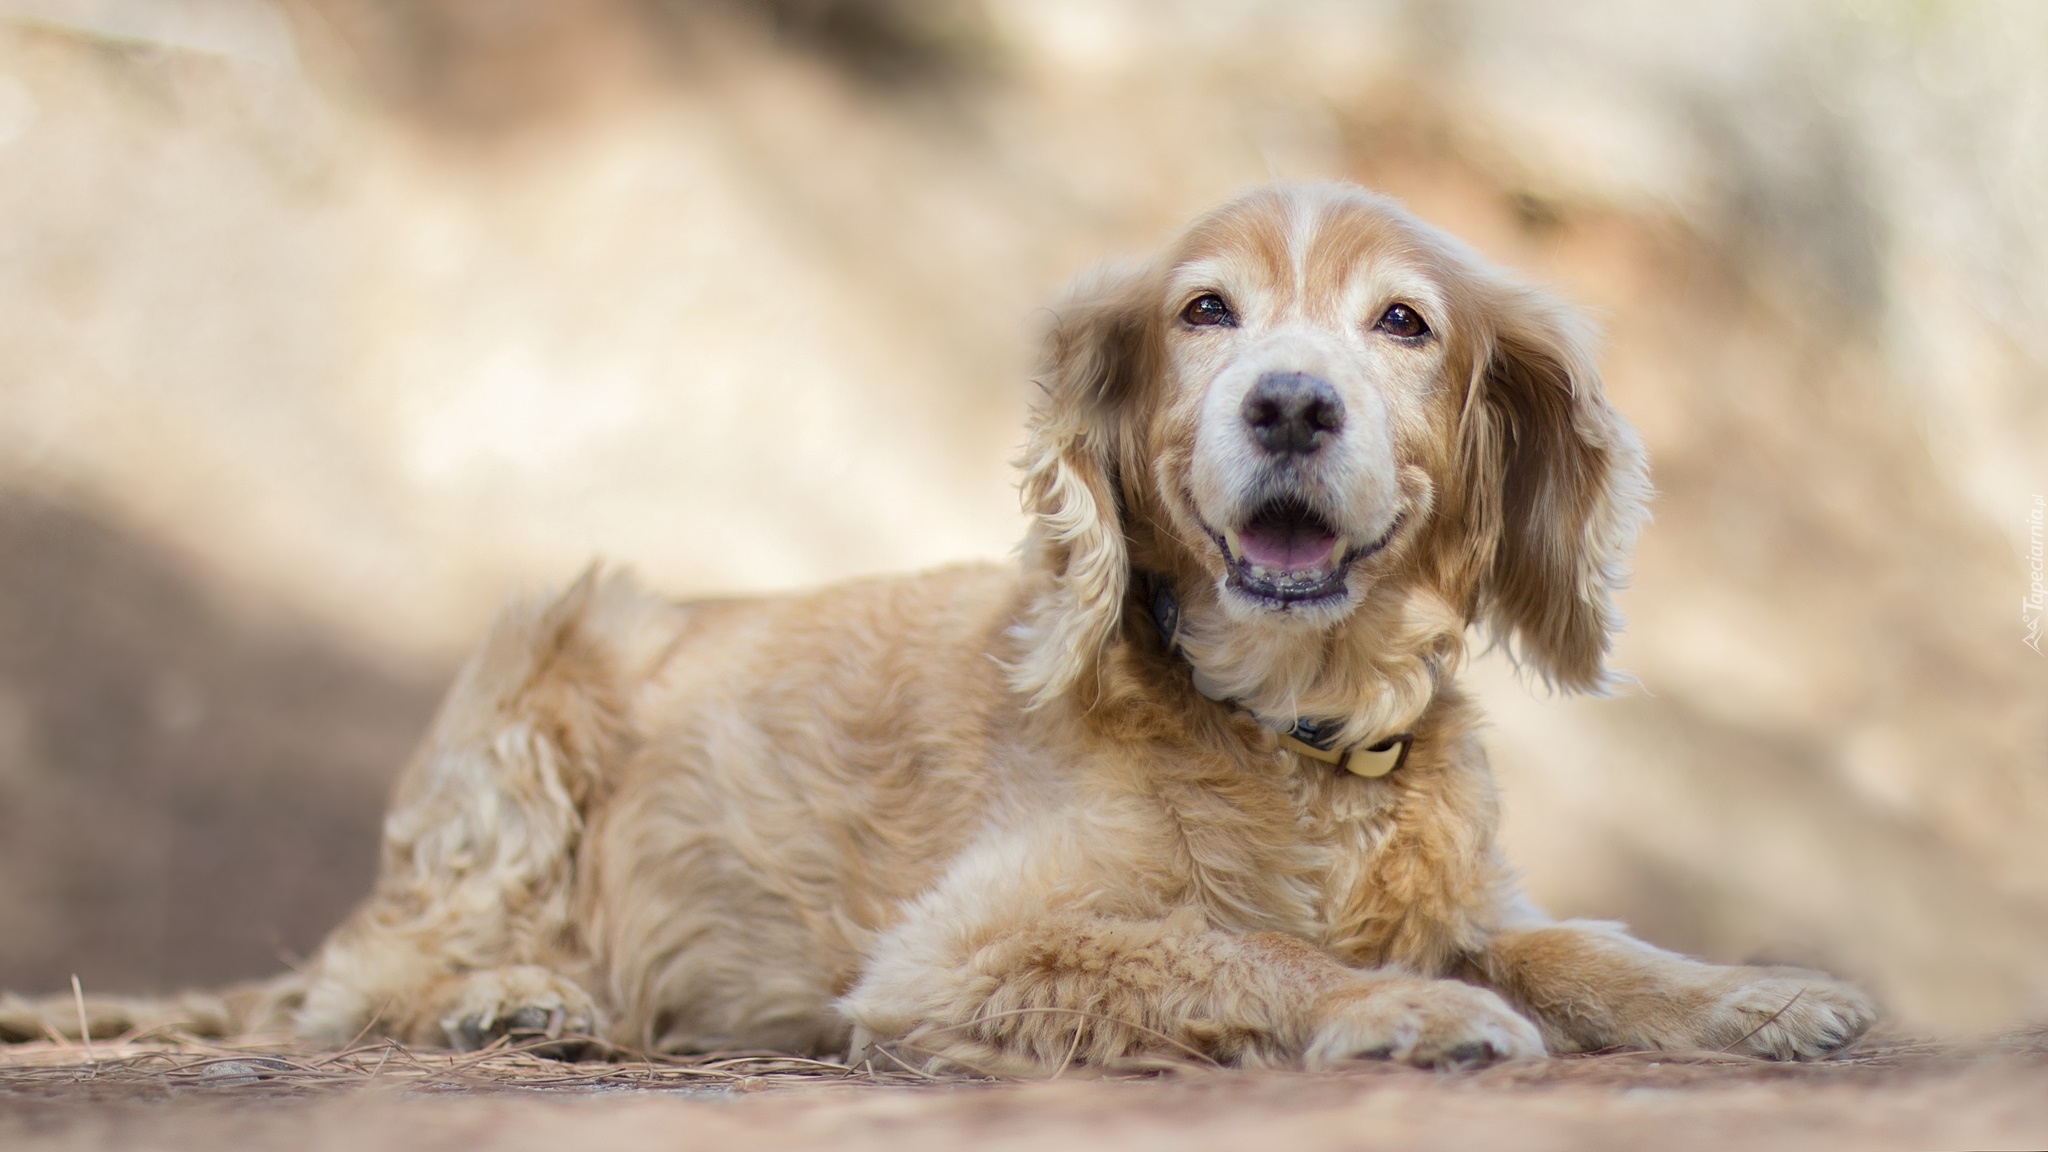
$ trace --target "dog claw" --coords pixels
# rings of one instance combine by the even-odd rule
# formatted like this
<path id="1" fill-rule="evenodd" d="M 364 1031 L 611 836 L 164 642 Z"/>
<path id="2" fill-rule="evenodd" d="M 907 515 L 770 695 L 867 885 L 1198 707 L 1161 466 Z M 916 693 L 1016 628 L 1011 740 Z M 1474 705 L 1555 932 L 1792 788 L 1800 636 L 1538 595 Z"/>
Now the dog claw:
<path id="1" fill-rule="evenodd" d="M 443 1030 L 451 1047 L 473 1052 L 501 1040 L 540 1055 L 568 1059 L 584 1050 L 583 1042 L 562 1038 L 597 1031 L 596 1012 L 587 995 L 569 981 L 538 967 L 522 967 L 472 973 L 462 996 L 462 1007 L 443 1021 Z"/>

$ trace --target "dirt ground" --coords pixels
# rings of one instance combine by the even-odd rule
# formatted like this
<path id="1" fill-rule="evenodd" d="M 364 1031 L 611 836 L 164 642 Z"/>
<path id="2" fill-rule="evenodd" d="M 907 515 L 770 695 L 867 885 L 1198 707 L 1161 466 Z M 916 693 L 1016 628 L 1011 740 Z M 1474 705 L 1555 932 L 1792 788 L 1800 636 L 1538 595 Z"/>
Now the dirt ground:
<path id="1" fill-rule="evenodd" d="M 2048 1030 L 1967 1045 L 1872 1041 L 1845 1057 L 1813 1064 L 1773 1064 L 1714 1053 L 1611 1053 L 1461 1072 L 1433 1073 L 1374 1066 L 1321 1075 L 1194 1070 L 1122 1080 L 1068 1078 L 1030 1084 L 932 1080 L 905 1070 L 850 1069 L 762 1053 L 644 1062 L 559 1064 L 520 1052 L 416 1053 L 378 1042 L 331 1054 L 278 1044 L 225 1047 L 190 1041 L 100 1042 L 89 1055 L 80 1045 L 52 1041 L 0 1049 L 0 1147 L 19 1149 L 302 1147 L 306 1149 L 591 1148 L 876 1149 L 1060 1147 L 1067 1150 L 1268 1146 L 1291 1149 L 1470 1148 L 2022 1149 L 2048 1147 Z"/>

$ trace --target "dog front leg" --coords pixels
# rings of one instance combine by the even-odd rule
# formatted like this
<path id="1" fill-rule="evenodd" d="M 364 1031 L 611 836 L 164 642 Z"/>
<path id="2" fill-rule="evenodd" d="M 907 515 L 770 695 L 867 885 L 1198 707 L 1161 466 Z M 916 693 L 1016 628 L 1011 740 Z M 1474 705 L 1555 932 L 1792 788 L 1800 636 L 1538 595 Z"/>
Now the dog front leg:
<path id="1" fill-rule="evenodd" d="M 1351 1058 L 1387 1059 L 1423 1066 L 1482 1063 L 1543 1053 L 1538 1032 L 1491 991 L 1463 983 L 1349 969 L 1297 938 L 1276 933 L 1232 933 L 1209 928 L 1194 910 L 1157 920 L 1120 919 L 1083 913 L 1043 912 L 993 930 L 965 931 L 937 916 L 913 921 L 882 941 L 863 980 L 840 1002 L 860 1037 L 880 1042 L 885 1052 L 932 1067 L 1015 1075 L 1044 1075 L 1075 1065 L 1108 1068 L 1153 1062 L 1206 1061 L 1239 1066 L 1324 1067 Z"/>
<path id="2" fill-rule="evenodd" d="M 1796 968 L 1711 965 L 1658 949 L 1629 936 L 1618 924 L 1569 920 L 1501 930 L 1475 962 L 1477 974 L 1540 1025 L 1545 1041 L 1553 1050 L 1571 1052 L 1611 1048 L 1719 1050 L 1777 1059 L 1809 1059 L 1837 1051 L 1860 1037 L 1876 1019 L 1875 1007 L 1859 989 L 1819 973 Z"/>

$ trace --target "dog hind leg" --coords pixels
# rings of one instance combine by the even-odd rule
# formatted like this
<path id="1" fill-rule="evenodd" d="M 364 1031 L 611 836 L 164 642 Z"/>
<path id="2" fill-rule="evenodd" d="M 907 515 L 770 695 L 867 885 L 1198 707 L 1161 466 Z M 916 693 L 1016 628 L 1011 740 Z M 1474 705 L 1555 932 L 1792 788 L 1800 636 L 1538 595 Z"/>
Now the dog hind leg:
<path id="1" fill-rule="evenodd" d="M 333 933 L 310 965 L 308 991 L 293 1023 L 307 1037 L 338 1043 L 369 1030 L 414 1043 L 474 1048 L 500 1035 L 592 1033 L 604 1028 L 604 1010 L 573 978 L 586 961 L 572 918 L 576 856 L 587 808 L 607 787 L 608 773 L 633 743 L 633 696 L 672 647 L 682 610 L 641 591 L 624 577 L 593 570 L 551 603 L 514 605 L 503 613 L 456 681 L 399 785 L 385 823 L 380 874 L 371 896 Z"/>

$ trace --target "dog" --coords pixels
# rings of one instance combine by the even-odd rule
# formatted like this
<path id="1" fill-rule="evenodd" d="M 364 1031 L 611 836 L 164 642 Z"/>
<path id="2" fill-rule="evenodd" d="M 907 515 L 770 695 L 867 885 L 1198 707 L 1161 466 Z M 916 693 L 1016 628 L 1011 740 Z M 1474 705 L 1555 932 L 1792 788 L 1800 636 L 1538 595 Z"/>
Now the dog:
<path id="1" fill-rule="evenodd" d="M 1548 293 L 1516 283 L 1393 202 L 1347 184 L 1263 187 L 1196 220 L 1159 258 L 1097 271 L 1057 307 L 1020 469 L 1030 527 L 1018 560 L 844 584 L 805 596 L 676 603 L 595 570 L 558 597 L 508 608 L 464 668 L 395 791 L 374 891 L 298 976 L 288 1009 L 303 1036 L 338 1044 L 368 1033 L 471 1050 L 503 1036 L 673 1052 L 755 1049 L 889 1058 L 923 1068 L 1023 1076 L 1198 1060 L 1236 1066 L 1325 1068 L 1358 1058 L 1440 1067 L 1612 1048 L 1721 1049 L 1772 1058 L 1815 1058 L 1849 1045 L 1874 1022 L 1873 1003 L 1854 987 L 1803 969 L 1713 966 L 1649 946 L 1610 922 L 1552 921 L 1523 897 L 1497 843 L 1497 794 L 1457 670 L 1475 631 L 1557 690 L 1601 692 L 1624 568 L 1649 496 L 1643 449 L 1603 394 L 1588 324 Z"/>

